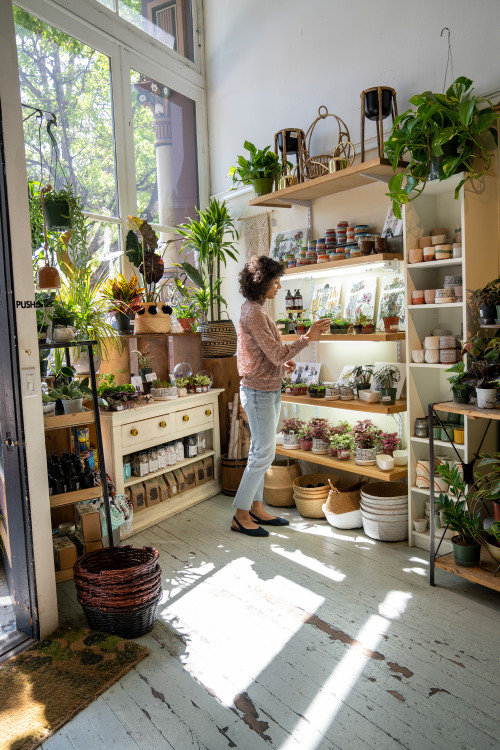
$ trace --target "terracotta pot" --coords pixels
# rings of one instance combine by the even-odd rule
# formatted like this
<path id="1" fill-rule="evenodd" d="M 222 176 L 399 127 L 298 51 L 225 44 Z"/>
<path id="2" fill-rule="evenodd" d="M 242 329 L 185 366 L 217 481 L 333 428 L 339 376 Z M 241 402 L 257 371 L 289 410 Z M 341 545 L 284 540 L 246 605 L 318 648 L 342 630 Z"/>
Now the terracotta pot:
<path id="1" fill-rule="evenodd" d="M 178 318 L 178 322 L 179 322 L 183 330 L 183 332 L 188 333 L 192 333 L 194 329 L 195 322 L 195 318 L 190 317 L 188 318 Z"/>
<path id="2" fill-rule="evenodd" d="M 396 316 L 392 317 L 385 317 L 383 318 L 385 330 L 387 332 L 397 332 L 399 325 L 399 317 Z"/>

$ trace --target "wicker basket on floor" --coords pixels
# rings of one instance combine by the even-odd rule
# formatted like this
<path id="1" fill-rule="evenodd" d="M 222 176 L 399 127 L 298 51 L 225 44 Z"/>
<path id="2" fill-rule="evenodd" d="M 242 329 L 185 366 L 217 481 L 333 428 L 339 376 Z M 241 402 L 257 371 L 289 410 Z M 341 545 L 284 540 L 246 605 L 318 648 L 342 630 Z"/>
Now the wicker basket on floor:
<path id="1" fill-rule="evenodd" d="M 301 475 L 299 461 L 286 459 L 283 461 L 279 460 L 274 462 L 266 473 L 264 480 L 264 489 L 263 493 L 264 501 L 269 505 L 277 507 L 290 507 L 295 505 L 293 494 L 293 483 L 295 479 Z"/>
<path id="2" fill-rule="evenodd" d="M 161 580 L 161 571 L 158 561 L 158 551 L 152 547 L 136 548 L 129 546 L 106 548 L 85 554 L 78 559 L 74 567 L 74 577 L 78 600 L 82 607 L 88 623 L 91 628 L 127 638 L 136 638 L 150 631 L 155 623 L 157 605 L 162 593 Z"/>
<path id="3" fill-rule="evenodd" d="M 363 482 L 359 479 L 345 487 L 340 487 L 332 486 L 329 492 L 325 505 L 325 510 L 331 513 L 338 515 L 360 510 L 361 489 Z"/>
<path id="4" fill-rule="evenodd" d="M 324 474 L 310 474 L 299 477 L 293 481 L 294 494 L 294 498 L 297 509 L 302 517 L 313 518 L 324 518 L 325 516 L 322 507 L 326 500 L 331 487 L 339 484 L 340 478 L 338 475 Z"/>

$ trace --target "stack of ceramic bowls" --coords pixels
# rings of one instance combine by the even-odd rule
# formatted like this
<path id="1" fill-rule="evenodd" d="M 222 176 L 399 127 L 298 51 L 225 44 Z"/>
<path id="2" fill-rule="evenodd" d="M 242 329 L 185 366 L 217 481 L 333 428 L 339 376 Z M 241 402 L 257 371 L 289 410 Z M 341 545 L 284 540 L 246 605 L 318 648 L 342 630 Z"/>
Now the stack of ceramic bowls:
<path id="1" fill-rule="evenodd" d="M 437 304 L 443 304 L 456 303 L 457 299 L 454 293 L 454 288 L 444 288 L 442 289 L 436 289 L 434 303 Z"/>
<path id="2" fill-rule="evenodd" d="M 348 221 L 340 221 L 337 225 L 336 236 L 338 246 L 339 245 L 345 245 L 347 240 L 347 233 Z"/>
<path id="3" fill-rule="evenodd" d="M 321 238 L 316 241 L 317 263 L 321 263 L 329 261 L 329 255 L 327 252 L 327 247 L 326 243 L 325 238 Z"/>
<path id="4" fill-rule="evenodd" d="M 393 484 L 385 482 L 369 483 L 362 488 L 360 505 L 364 532 L 371 538 L 383 541 L 402 541 L 408 537 L 408 496 L 404 485 Z"/>
<path id="5" fill-rule="evenodd" d="M 329 257 L 334 253 L 335 253 L 336 243 L 336 230 L 332 228 L 333 229 L 326 229 L 325 234 L 326 252 Z"/>
<path id="6" fill-rule="evenodd" d="M 356 242 L 358 242 L 360 238 L 364 237 L 369 235 L 369 226 L 367 225 L 356 225 L 354 228 L 354 238 Z"/>
<path id="7" fill-rule="evenodd" d="M 448 275 L 444 277 L 444 289 L 450 291 L 455 297 L 457 302 L 463 302 L 463 295 L 462 276 L 458 275 Z"/>
<path id="8" fill-rule="evenodd" d="M 346 234 L 346 239 L 348 244 L 351 244 L 355 242 L 355 228 L 353 227 L 347 227 Z"/>
<path id="9" fill-rule="evenodd" d="M 308 247 L 306 255 L 308 264 L 314 264 L 317 262 L 316 241 L 311 239 L 308 243 Z"/>

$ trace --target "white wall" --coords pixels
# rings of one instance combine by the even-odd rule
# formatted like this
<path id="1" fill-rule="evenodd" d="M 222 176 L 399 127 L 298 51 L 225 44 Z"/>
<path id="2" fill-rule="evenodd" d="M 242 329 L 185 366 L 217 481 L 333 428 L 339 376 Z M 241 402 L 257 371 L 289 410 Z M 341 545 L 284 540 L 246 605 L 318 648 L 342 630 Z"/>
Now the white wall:
<path id="1" fill-rule="evenodd" d="M 408 108 L 408 97 L 427 89 L 442 91 L 448 49 L 446 32 L 440 39 L 441 28 L 450 27 L 455 77 L 466 74 L 480 93 L 498 89 L 500 78 L 500 58 L 496 53 L 500 23 L 500 1 L 492 0 L 352 0 L 348 3 L 332 0 L 205 0 L 206 64 L 212 194 L 220 193 L 230 186 L 227 174 L 246 138 L 260 147 L 273 143 L 274 132 L 284 127 L 308 128 L 317 115 L 318 106 L 323 105 L 347 122 L 353 142 L 360 141 L 360 91 L 375 85 L 388 85 L 396 90 L 400 113 Z M 322 136 L 318 134 L 317 146 L 329 146 L 326 124 Z M 373 135 L 374 125 L 369 122 L 367 135 Z"/>

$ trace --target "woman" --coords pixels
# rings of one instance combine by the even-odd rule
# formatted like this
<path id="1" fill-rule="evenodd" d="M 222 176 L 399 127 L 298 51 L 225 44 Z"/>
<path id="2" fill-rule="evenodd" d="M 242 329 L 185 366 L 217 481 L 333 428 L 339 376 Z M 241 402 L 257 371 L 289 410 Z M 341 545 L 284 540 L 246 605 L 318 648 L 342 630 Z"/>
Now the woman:
<path id="1" fill-rule="evenodd" d="M 242 307 L 238 333 L 238 370 L 241 377 L 240 400 L 249 420 L 251 441 L 247 465 L 233 503 L 236 511 L 232 521 L 231 530 L 251 536 L 268 536 L 269 532 L 258 524 L 277 526 L 288 525 L 287 520 L 269 515 L 263 508 L 263 495 L 264 475 L 274 459 L 276 430 L 280 415 L 281 397 L 281 384 L 283 372 L 292 373 L 296 367 L 291 358 L 305 348 L 310 341 L 317 341 L 329 326 L 329 319 L 314 322 L 308 332 L 292 344 L 282 344 L 277 326 L 264 309 L 265 299 L 274 299 L 280 287 L 281 264 L 265 256 L 253 256 L 240 273 L 240 292 L 246 299 Z"/>

